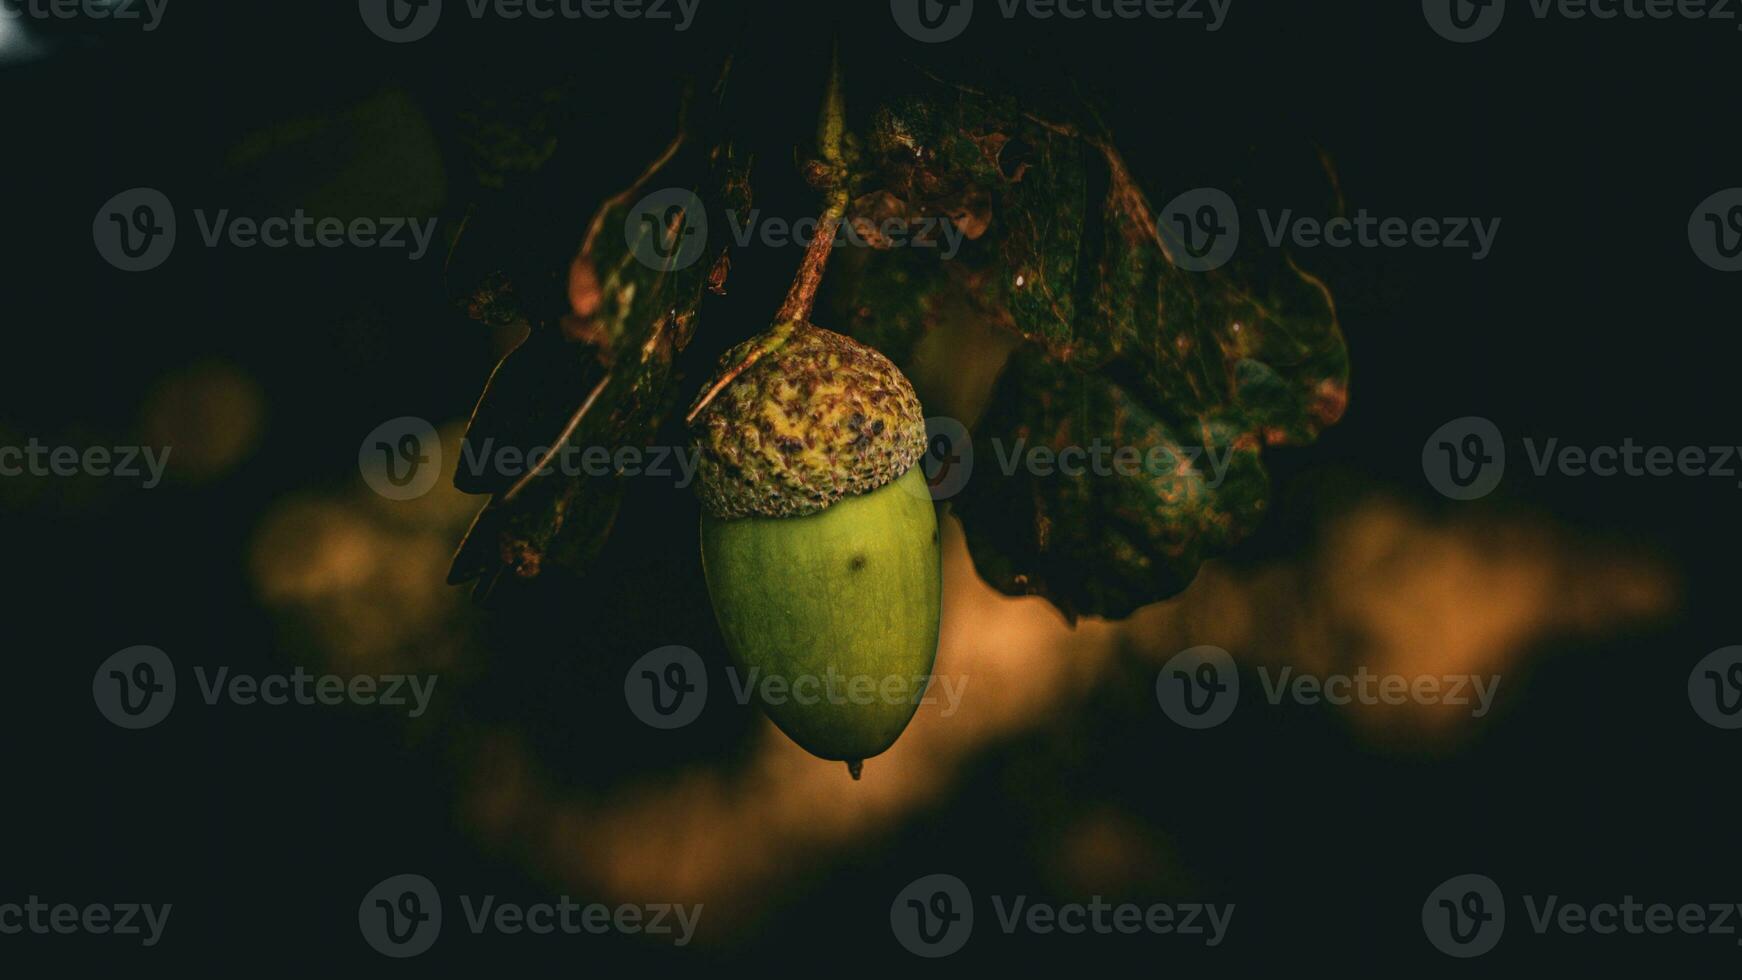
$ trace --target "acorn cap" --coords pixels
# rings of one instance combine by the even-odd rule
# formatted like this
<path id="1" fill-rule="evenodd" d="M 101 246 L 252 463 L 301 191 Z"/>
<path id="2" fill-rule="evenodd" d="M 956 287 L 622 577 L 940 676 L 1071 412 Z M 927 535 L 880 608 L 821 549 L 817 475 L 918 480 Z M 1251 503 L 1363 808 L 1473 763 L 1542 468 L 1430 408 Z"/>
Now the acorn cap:
<path id="1" fill-rule="evenodd" d="M 698 491 L 703 505 L 716 518 L 800 516 L 820 512 L 838 500 L 872 491 L 900 477 L 919 459 L 926 446 L 924 416 L 911 383 L 885 355 L 846 336 L 806 324 L 783 324 L 726 352 L 708 392 L 732 370 L 751 362 L 709 402 L 693 423 L 700 450 Z"/>

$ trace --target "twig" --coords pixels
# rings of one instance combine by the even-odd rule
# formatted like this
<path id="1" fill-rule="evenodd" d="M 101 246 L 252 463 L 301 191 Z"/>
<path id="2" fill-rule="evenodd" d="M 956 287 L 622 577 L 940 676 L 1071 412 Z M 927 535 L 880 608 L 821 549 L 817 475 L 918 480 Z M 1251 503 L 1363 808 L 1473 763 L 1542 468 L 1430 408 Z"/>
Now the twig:
<path id="1" fill-rule="evenodd" d="M 500 503 L 512 502 L 534 479 L 546 471 L 557 454 L 573 435 L 582 420 L 612 380 L 613 373 L 608 371 L 592 390 L 584 401 L 572 415 L 550 450 L 537 466 L 521 476 L 500 498 Z"/>
<path id="2" fill-rule="evenodd" d="M 808 326 L 828 261 L 833 252 L 835 236 L 845 218 L 850 193 L 843 146 L 846 125 L 843 87 L 838 45 L 833 55 L 818 127 L 818 141 L 825 184 L 825 204 L 816 233 L 808 245 L 793 282 L 775 318 L 775 326 L 732 367 L 726 371 L 698 398 L 684 419 L 690 425 L 726 386 L 759 360 L 782 347 L 797 330 Z"/>

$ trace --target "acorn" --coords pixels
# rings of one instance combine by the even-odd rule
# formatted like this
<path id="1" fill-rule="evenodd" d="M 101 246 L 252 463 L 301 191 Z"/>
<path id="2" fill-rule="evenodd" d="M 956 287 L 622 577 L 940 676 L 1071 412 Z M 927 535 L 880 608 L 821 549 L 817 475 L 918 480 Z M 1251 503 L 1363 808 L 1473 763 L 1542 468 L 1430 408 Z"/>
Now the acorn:
<path id="1" fill-rule="evenodd" d="M 941 594 L 939 535 L 934 506 L 919 461 L 926 447 L 924 417 L 912 384 L 886 356 L 848 337 L 799 321 L 787 321 L 727 352 L 692 421 L 698 443 L 701 557 L 713 609 L 732 659 L 770 718 L 788 737 L 819 758 L 846 762 L 856 780 L 863 760 L 888 750 L 908 724 L 927 686 L 937 651 Z"/>

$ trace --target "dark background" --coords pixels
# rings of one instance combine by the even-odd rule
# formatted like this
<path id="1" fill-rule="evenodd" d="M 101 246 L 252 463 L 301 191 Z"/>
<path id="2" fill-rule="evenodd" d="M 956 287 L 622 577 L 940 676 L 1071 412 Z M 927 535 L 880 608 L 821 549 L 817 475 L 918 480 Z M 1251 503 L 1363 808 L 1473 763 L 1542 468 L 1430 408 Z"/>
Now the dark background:
<path id="1" fill-rule="evenodd" d="M 43 56 L 2 67 L 6 377 L 0 417 L 9 436 L 124 443 L 161 379 L 217 359 L 253 381 L 261 411 L 249 452 L 217 476 L 145 491 L 114 482 L 58 481 L 0 490 L 12 574 L 6 591 L 11 635 L 0 900 L 175 902 L 163 945 L 146 951 L 116 937 L 0 936 L 0 962 L 36 967 L 159 962 L 268 971 L 687 970 L 726 959 L 784 974 L 865 967 L 1350 968 L 1364 973 L 1624 963 L 1704 976 L 1736 960 L 1733 936 L 1536 937 L 1518 903 L 1499 951 L 1467 964 L 1440 957 L 1421 937 L 1420 901 L 1449 875 L 1481 870 L 1515 895 L 1705 903 L 1742 900 L 1732 780 L 1736 736 L 1701 724 L 1682 696 L 1692 662 L 1735 639 L 1733 480 L 1530 477 L 1518 441 L 1731 445 L 1736 280 L 1700 265 L 1685 241 L 1690 209 L 1740 180 L 1731 93 L 1741 35 L 1723 23 L 1533 21 L 1520 3 L 1494 39 L 1460 47 L 1431 34 L 1416 3 L 1235 3 L 1224 29 L 1095 21 L 1047 26 L 980 16 L 961 40 L 929 49 L 897 32 L 882 2 L 850 5 L 847 69 L 916 57 L 1025 89 L 1072 77 L 1103 104 L 1109 127 L 1153 198 L 1316 146 L 1332 158 L 1349 204 L 1382 215 L 1503 217 L 1492 257 L 1411 248 L 1313 255 L 1335 293 L 1355 368 L 1349 414 L 1315 446 L 1274 455 L 1275 509 L 1263 531 L 1227 561 L 1247 564 L 1307 547 L 1337 496 L 1380 488 L 1430 516 L 1483 507 L 1660 554 L 1675 576 L 1677 615 L 1636 630 L 1539 644 L 1519 672 L 1528 697 L 1450 746 L 1420 752 L 1376 746 L 1317 708 L 1241 715 L 1215 738 L 1192 738 L 1131 692 L 1152 684 L 1154 664 L 1126 663 L 1086 702 L 976 756 L 942 797 L 804 872 L 728 938 L 682 950 L 620 937 L 470 937 L 453 926 L 430 955 L 396 965 L 359 939 L 355 901 L 383 876 L 415 870 L 454 890 L 539 900 L 587 891 L 476 838 L 455 802 L 472 757 L 366 710 L 272 710 L 198 706 L 186 664 L 282 672 L 320 644 L 263 602 L 249 543 L 275 500 L 354 485 L 361 435 L 394 415 L 463 419 L 502 341 L 455 309 L 439 262 L 359 250 L 201 249 L 191 208 L 280 215 L 336 180 L 385 215 L 428 200 L 447 224 L 482 194 L 464 164 L 455 116 L 478 95 L 574 76 L 583 95 L 539 206 L 571 222 L 570 249 L 599 199 L 627 184 L 668 136 L 680 87 L 737 44 L 744 83 L 767 107 L 745 126 L 778 201 L 792 146 L 808 138 L 834 4 L 742 10 L 706 0 L 690 33 L 638 22 L 477 23 L 452 11 L 429 40 L 393 47 L 366 31 L 353 4 L 172 4 L 157 32 L 26 23 Z M 746 710 L 658 739 L 631 718 L 618 695 L 624 666 L 674 628 L 710 629 L 693 552 L 694 503 L 678 492 L 634 496 L 605 559 L 608 575 L 551 584 L 455 620 L 474 654 L 461 723 L 516 723 L 555 779 L 586 794 L 687 765 L 739 765 L 758 720 Z M 909 957 L 889 936 L 888 901 L 913 877 L 947 869 L 977 890 L 1065 901 L 1036 858 L 1084 798 L 1109 801 L 1171 842 L 1186 896 L 1237 903 L 1233 934 L 1215 951 L 1160 937 L 1001 936 L 986 904 L 968 949 L 935 965 Z M 147 733 L 114 729 L 91 707 L 91 669 L 112 652 L 141 642 L 172 651 L 188 705 Z M 1518 455 L 1501 492 L 1477 505 L 1444 501 L 1422 479 L 1420 446 L 1434 428 L 1464 414 L 1492 418 Z M 91 215 L 118 190 L 159 187 L 180 209 L 182 245 L 162 269 L 130 276 L 105 265 L 90 243 Z M 329 123 L 385 90 L 424 119 L 440 169 L 405 175 L 359 163 L 399 135 Z M 798 257 L 762 252 L 735 263 L 735 315 L 697 337 L 702 359 L 760 327 Z M 318 135 L 240 157 L 236 148 L 301 120 Z"/>

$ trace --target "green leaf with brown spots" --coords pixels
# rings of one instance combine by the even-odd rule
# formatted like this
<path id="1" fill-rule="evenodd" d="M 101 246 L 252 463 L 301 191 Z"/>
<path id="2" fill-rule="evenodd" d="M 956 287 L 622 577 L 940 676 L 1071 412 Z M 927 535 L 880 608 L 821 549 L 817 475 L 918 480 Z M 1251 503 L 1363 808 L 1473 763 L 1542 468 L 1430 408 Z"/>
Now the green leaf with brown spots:
<path id="1" fill-rule="evenodd" d="M 1068 615 L 1120 616 L 1183 590 L 1205 558 L 1233 547 L 1259 526 L 1270 494 L 1263 449 L 1310 442 L 1345 410 L 1348 357 L 1329 291 L 1279 251 L 1248 244 L 1232 263 L 1207 274 L 1177 268 L 1156 228 L 1156 210 L 1110 140 L 1091 127 L 1040 117 L 1006 100 L 938 84 L 925 94 L 880 110 L 861 141 L 865 174 L 855 192 L 858 217 L 948 218 L 967 240 L 958 257 L 906 247 L 849 256 L 837 271 L 830 305 L 843 327 L 894 356 L 914 378 L 930 414 L 957 414 L 974 432 L 972 476 L 953 501 L 981 575 L 1007 594 L 1043 594 Z M 1001 372 L 981 362 L 1004 355 L 973 332 L 989 328 L 1022 338 Z M 1164 175 L 1151 186 L 1162 201 L 1197 185 L 1169 185 Z M 963 379 L 997 378 L 987 392 L 963 391 Z"/>

